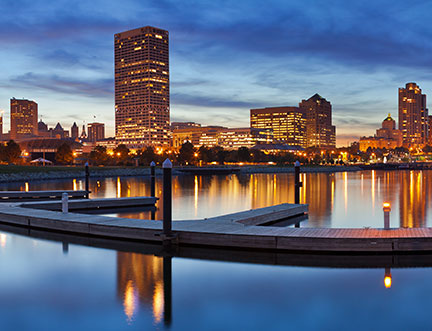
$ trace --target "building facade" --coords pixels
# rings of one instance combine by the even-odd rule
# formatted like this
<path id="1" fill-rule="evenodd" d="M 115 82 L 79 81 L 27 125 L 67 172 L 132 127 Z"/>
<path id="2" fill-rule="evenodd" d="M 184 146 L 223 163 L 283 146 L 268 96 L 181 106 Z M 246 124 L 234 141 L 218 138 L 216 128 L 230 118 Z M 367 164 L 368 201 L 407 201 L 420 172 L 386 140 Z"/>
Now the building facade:
<path id="1" fill-rule="evenodd" d="M 79 135 L 79 129 L 75 121 L 71 127 L 71 138 L 76 139 L 78 139 Z"/>
<path id="2" fill-rule="evenodd" d="M 126 145 L 133 148 L 138 148 L 148 145 L 163 146 L 168 147 L 170 143 L 170 104 L 169 81 L 169 38 L 168 31 L 149 26 L 116 34 L 114 38 L 115 58 L 115 134 L 117 143 Z"/>
<path id="3" fill-rule="evenodd" d="M 93 123 L 89 123 L 87 127 L 88 129 L 88 135 L 87 139 L 90 141 L 95 142 L 101 140 L 103 140 L 105 137 L 105 132 L 104 123 L 99 123 L 95 122 Z"/>
<path id="4" fill-rule="evenodd" d="M 403 146 L 402 132 L 396 128 L 396 123 L 389 113 L 388 117 L 383 120 L 381 128 L 376 130 L 375 136 L 371 137 L 361 137 L 359 144 L 359 149 L 364 152 L 369 148 L 375 149 L 377 148 L 381 149 L 385 148 L 388 149 L 392 149 Z"/>
<path id="5" fill-rule="evenodd" d="M 306 115 L 304 110 L 298 107 L 266 107 L 268 108 L 254 109 L 250 109 L 250 124 L 251 128 L 255 129 L 271 131 L 273 134 L 274 141 L 281 142 L 289 145 L 296 146 L 306 147 Z"/>
<path id="6" fill-rule="evenodd" d="M 34 101 L 23 99 L 18 99 L 12 98 L 10 101 L 10 139 L 15 140 L 19 140 L 34 137 L 38 135 L 38 104 Z"/>
<path id="7" fill-rule="evenodd" d="M 399 129 L 402 133 L 404 146 L 409 147 L 414 147 L 426 144 L 428 140 L 428 110 L 426 107 L 426 95 L 421 93 L 423 92 L 416 83 L 411 82 L 406 84 L 405 88 L 399 88 Z"/>
<path id="8" fill-rule="evenodd" d="M 335 126 L 332 125 L 332 107 L 330 102 L 318 94 L 315 94 L 310 98 L 301 102 L 298 106 L 305 111 L 307 121 L 306 124 L 306 147 L 331 148 L 335 148 L 336 144 L 336 139 Z"/>

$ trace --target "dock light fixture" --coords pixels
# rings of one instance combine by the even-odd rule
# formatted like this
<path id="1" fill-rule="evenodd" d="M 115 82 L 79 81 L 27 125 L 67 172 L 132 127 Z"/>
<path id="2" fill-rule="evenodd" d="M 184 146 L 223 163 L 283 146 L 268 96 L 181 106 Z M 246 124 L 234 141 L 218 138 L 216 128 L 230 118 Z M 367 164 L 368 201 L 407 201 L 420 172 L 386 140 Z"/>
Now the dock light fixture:
<path id="1" fill-rule="evenodd" d="M 391 206 L 390 202 L 385 202 L 383 203 L 384 221 L 384 229 L 389 229 L 390 227 L 390 216 Z"/>
<path id="2" fill-rule="evenodd" d="M 385 288 L 391 288 L 392 282 L 392 277 L 391 273 L 390 268 L 385 268 L 385 272 L 384 283 Z"/>

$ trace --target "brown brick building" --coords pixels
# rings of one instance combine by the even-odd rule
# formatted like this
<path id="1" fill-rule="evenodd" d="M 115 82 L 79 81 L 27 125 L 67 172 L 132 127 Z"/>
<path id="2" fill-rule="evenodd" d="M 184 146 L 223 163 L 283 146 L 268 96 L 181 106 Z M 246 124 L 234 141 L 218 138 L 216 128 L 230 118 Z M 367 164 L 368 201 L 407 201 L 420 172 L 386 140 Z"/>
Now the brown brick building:
<path id="1" fill-rule="evenodd" d="M 18 99 L 12 98 L 10 101 L 10 123 L 11 127 L 10 132 L 10 139 L 15 140 L 20 140 L 33 137 L 38 135 L 38 104 L 34 101 L 23 99 Z"/>
<path id="2" fill-rule="evenodd" d="M 318 94 L 314 94 L 311 98 L 302 101 L 298 106 L 305 111 L 307 120 L 306 125 L 306 147 L 333 148 L 336 146 L 335 126 L 332 125 L 332 107 L 330 102 Z"/>

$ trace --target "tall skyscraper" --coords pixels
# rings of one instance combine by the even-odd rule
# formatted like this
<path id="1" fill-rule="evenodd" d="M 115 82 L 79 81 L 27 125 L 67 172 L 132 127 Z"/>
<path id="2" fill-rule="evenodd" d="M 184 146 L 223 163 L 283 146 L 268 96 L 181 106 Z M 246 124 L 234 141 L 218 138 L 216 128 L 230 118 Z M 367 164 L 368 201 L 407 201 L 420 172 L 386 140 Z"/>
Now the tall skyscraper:
<path id="1" fill-rule="evenodd" d="M 412 82 L 411 83 L 407 83 L 405 88 L 399 88 L 399 130 L 402 131 L 403 142 L 406 147 L 427 144 L 428 134 L 428 110 L 426 107 L 426 95 L 422 94 L 422 91 L 416 83 Z"/>
<path id="2" fill-rule="evenodd" d="M 115 133 L 117 143 L 138 148 L 146 145 L 169 146 L 170 140 L 170 105 L 169 82 L 169 38 L 168 31 L 148 26 L 116 34 L 114 39 L 115 57 Z"/>
<path id="3" fill-rule="evenodd" d="M 283 142 L 289 145 L 295 145 L 303 147 L 306 147 L 306 116 L 303 109 L 296 107 L 266 107 L 268 108 L 254 109 L 250 109 L 250 127 L 263 130 L 272 130 L 273 134 L 273 140 Z"/>
<path id="4" fill-rule="evenodd" d="M 306 143 L 307 147 L 334 148 L 336 144 L 335 126 L 332 125 L 332 107 L 330 102 L 318 94 L 316 94 L 307 100 L 303 100 L 299 105 L 299 107 L 305 110 L 307 120 L 306 127 Z"/>
<path id="5" fill-rule="evenodd" d="M 10 101 L 10 119 L 11 123 L 10 138 L 13 140 L 18 140 L 32 137 L 38 135 L 38 106 L 36 102 L 30 100 L 22 99 L 18 99 L 12 98 Z"/>
<path id="6" fill-rule="evenodd" d="M 93 123 L 89 123 L 88 126 L 88 140 L 94 142 L 102 140 L 105 138 L 105 132 L 104 125 L 103 123 L 99 123 L 95 122 Z"/>

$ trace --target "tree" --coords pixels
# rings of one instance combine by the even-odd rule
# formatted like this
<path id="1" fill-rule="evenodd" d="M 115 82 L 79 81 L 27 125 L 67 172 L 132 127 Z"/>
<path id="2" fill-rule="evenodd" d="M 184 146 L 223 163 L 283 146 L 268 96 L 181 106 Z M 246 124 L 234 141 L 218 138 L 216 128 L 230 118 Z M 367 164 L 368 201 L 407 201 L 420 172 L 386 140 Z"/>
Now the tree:
<path id="1" fill-rule="evenodd" d="M 209 163 L 212 162 L 213 158 L 213 156 L 211 150 L 207 147 L 203 145 L 198 149 L 199 159 L 201 160 L 205 163 Z"/>
<path id="2" fill-rule="evenodd" d="M 106 164 L 109 158 L 106 147 L 102 146 L 96 146 L 90 153 L 89 157 L 91 161 L 98 165 L 105 164 Z"/>
<path id="3" fill-rule="evenodd" d="M 8 163 L 15 163 L 19 161 L 21 154 L 21 148 L 15 141 L 11 140 L 5 146 L 4 145 L 0 151 L 1 153 L 2 158 L 1 156 L 2 161 L 4 161 Z"/>
<path id="4" fill-rule="evenodd" d="M 182 144 L 182 145 L 179 152 L 178 159 L 180 163 L 192 163 L 194 159 L 195 150 L 193 144 L 189 142 L 186 142 Z"/>
<path id="5" fill-rule="evenodd" d="M 243 162 L 249 162 L 251 158 L 250 151 L 247 147 L 240 147 L 238 150 L 238 161 Z"/>
<path id="6" fill-rule="evenodd" d="M 69 144 L 65 143 L 63 143 L 63 144 L 59 146 L 57 150 L 55 155 L 55 159 L 57 163 L 65 165 L 66 164 L 71 164 L 73 161 L 73 154 Z"/>
<path id="7" fill-rule="evenodd" d="M 152 161 L 156 162 L 157 157 L 153 147 L 152 146 L 148 146 L 140 152 L 140 162 L 144 165 L 149 166 Z"/>
<path id="8" fill-rule="evenodd" d="M 121 163 L 126 163 L 129 155 L 130 151 L 124 144 L 120 144 L 113 150 L 115 158 L 117 158 L 118 162 Z"/>

